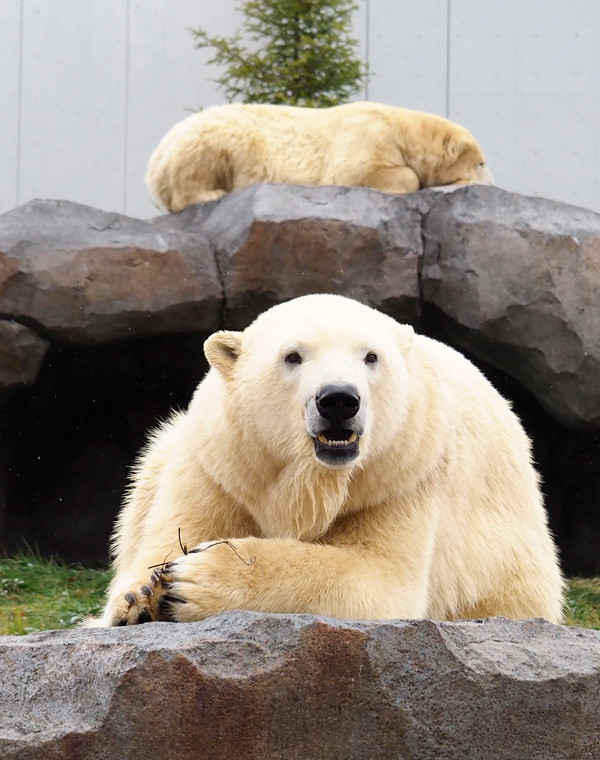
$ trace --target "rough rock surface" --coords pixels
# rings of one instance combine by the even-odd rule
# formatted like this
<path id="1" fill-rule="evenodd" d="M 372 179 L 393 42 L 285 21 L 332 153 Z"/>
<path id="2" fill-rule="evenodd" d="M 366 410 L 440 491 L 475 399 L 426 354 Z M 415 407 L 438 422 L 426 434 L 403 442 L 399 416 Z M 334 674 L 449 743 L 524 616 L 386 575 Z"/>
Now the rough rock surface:
<path id="1" fill-rule="evenodd" d="M 563 425 L 600 430 L 600 215 L 560 203 L 516 195 L 492 187 L 474 186 L 447 193 L 429 191 L 397 197 L 362 188 L 256 185 L 215 202 L 145 222 L 67 202 L 34 201 L 0 216 L 0 315 L 34 329 L 52 342 L 99 343 L 146 335 L 192 332 L 207 334 L 223 326 L 242 328 L 267 306 L 310 292 L 335 292 L 354 297 L 419 327 L 421 311 L 431 305 L 442 316 L 441 328 L 449 341 L 518 379 Z M 1 369 L 0 383 L 10 384 Z"/>
<path id="2" fill-rule="evenodd" d="M 517 622 L 500 619 L 452 623 L 421 621 L 359 622 L 300 616 L 231 612 L 194 624 L 161 623 L 107 630 L 54 632 L 0 639 L 0 756 L 13 760 L 128 759 L 163 757 L 221 760 L 310 760 L 320 758 L 387 760 L 531 760 L 537 758 L 596 760 L 600 755 L 600 632 L 563 628 L 538 620 Z"/>
<path id="3" fill-rule="evenodd" d="M 30 385 L 37 379 L 38 373 L 49 346 L 49 342 L 27 327 L 18 323 L 0 319 L 0 391 L 17 386 Z"/>
<path id="4" fill-rule="evenodd" d="M 501 190 L 473 187 L 468 190 L 437 198 L 423 226 L 425 243 L 422 271 L 423 300 L 436 307 L 447 318 L 444 322 L 446 339 L 509 373 L 533 393 L 553 416 L 568 426 L 587 426 L 597 430 L 600 425 L 600 223 L 599 214 L 552 201 L 515 195 Z"/>
<path id="5" fill-rule="evenodd" d="M 227 323 L 235 329 L 242 329 L 260 312 L 273 305 L 301 295 L 317 292 L 332 292 L 352 297 L 393 315 L 401 321 L 418 322 L 420 307 L 418 270 L 421 251 L 420 212 L 427 207 L 419 194 L 408 196 L 398 203 L 398 198 L 367 189 L 332 187 L 302 187 L 255 185 L 246 191 L 227 195 L 205 221 L 203 229 L 215 252 L 223 280 Z"/>
<path id="6" fill-rule="evenodd" d="M 51 340 L 94 343 L 168 332 L 212 331 L 218 329 L 222 291 L 215 264 L 206 241 L 198 230 L 173 235 L 147 222 L 65 201 L 32 201 L 0 217 L 0 314 L 29 325 Z"/>

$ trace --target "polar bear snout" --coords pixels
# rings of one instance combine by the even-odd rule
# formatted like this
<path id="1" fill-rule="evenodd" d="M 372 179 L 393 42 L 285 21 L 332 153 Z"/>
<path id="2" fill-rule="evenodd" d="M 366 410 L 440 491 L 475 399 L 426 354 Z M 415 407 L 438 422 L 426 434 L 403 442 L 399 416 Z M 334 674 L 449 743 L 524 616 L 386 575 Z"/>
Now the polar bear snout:
<path id="1" fill-rule="evenodd" d="M 359 442 L 365 426 L 365 412 L 358 389 L 353 385 L 345 383 L 324 384 L 309 401 L 307 405 L 307 428 L 314 442 L 315 455 L 320 462 L 329 466 L 345 466 L 356 460 L 359 455 Z"/>
<path id="2" fill-rule="evenodd" d="M 332 422 L 343 422 L 355 416 L 359 410 L 360 406 L 360 397 L 356 388 L 351 385 L 328 385 L 323 387 L 317 395 L 315 400 L 319 414 L 326 419 Z"/>

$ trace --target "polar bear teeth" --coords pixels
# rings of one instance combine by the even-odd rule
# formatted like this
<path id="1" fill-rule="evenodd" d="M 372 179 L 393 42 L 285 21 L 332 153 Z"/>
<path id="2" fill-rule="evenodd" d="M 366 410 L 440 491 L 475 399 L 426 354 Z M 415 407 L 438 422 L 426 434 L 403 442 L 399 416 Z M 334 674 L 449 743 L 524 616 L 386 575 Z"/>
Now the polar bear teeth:
<path id="1" fill-rule="evenodd" d="M 356 432 L 352 431 L 348 439 L 344 440 L 329 440 L 323 432 L 318 435 L 318 440 L 323 444 L 332 447 L 342 447 L 350 445 L 356 441 L 358 437 Z"/>

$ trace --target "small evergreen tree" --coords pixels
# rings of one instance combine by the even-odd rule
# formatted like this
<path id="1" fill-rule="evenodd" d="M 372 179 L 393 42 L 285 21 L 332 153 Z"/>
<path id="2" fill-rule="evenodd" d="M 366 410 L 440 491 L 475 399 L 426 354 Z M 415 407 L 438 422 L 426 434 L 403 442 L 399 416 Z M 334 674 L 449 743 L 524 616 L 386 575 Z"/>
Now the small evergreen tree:
<path id="1" fill-rule="evenodd" d="M 208 63 L 225 67 L 225 73 L 215 80 L 221 85 L 229 102 L 237 99 L 247 103 L 259 102 L 317 107 L 331 106 L 346 101 L 364 85 L 368 78 L 367 69 L 363 62 L 355 57 L 356 41 L 349 36 L 352 14 L 358 7 L 350 0 L 246 0 L 237 6 L 245 18 L 240 31 L 232 37 L 211 36 L 203 29 L 190 29 L 196 39 L 198 48 L 214 48 L 215 53 Z M 252 51 L 245 46 L 245 40 L 254 43 Z"/>

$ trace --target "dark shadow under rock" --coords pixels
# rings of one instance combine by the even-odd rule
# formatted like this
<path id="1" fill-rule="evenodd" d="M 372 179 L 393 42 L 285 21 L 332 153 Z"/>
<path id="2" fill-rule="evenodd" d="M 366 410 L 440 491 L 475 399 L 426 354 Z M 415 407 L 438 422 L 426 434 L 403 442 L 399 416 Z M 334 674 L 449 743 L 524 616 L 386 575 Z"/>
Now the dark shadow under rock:
<path id="1" fill-rule="evenodd" d="M 4 531 L 0 536 L 0 547 L 9 550 L 24 541 L 36 546 L 45 554 L 57 553 L 68 559 L 90 564 L 106 563 L 108 538 L 124 492 L 127 471 L 144 442 L 148 430 L 166 417 L 172 409 L 186 407 L 194 389 L 207 368 L 202 349 L 205 336 L 188 335 L 155 337 L 98 347 L 55 346 L 50 349 L 35 386 L 16 392 L 5 406 L 0 421 L 0 447 L 5 453 L 0 464 L 4 468 L 5 498 L 8 505 Z"/>

